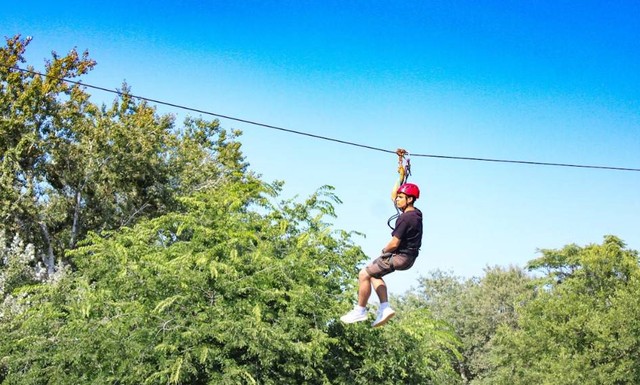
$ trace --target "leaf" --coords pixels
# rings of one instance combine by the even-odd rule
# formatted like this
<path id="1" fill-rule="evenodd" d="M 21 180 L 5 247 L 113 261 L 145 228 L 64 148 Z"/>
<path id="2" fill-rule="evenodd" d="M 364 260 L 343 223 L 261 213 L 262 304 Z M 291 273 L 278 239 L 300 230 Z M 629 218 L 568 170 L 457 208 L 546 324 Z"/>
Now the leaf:
<path id="1" fill-rule="evenodd" d="M 261 322 L 262 320 L 262 314 L 261 307 L 257 304 L 256 304 L 253 309 L 253 313 L 255 318 L 257 322 Z"/>
<path id="2" fill-rule="evenodd" d="M 166 308 L 170 306 L 176 301 L 185 298 L 181 295 L 176 295 L 169 297 L 159 302 L 153 310 L 153 312 L 158 313 L 162 313 Z"/>
<path id="3" fill-rule="evenodd" d="M 199 360 L 200 364 L 205 364 L 209 355 L 209 351 L 208 347 L 205 346 L 204 348 L 203 346 L 200 352 Z"/>
<path id="4" fill-rule="evenodd" d="M 209 274 L 212 279 L 217 279 L 218 277 L 218 271 L 216 267 L 216 263 L 217 262 L 213 261 L 209 264 Z"/>
<path id="5" fill-rule="evenodd" d="M 164 343 L 160 343 L 162 344 L 159 344 L 154 347 L 154 350 L 165 353 L 169 352 L 173 352 L 177 350 L 177 347 L 174 345 Z"/>
<path id="6" fill-rule="evenodd" d="M 172 373 L 169 382 L 174 384 L 178 384 L 179 382 L 182 366 L 183 362 L 183 358 L 179 357 L 176 361 L 172 367 Z"/>

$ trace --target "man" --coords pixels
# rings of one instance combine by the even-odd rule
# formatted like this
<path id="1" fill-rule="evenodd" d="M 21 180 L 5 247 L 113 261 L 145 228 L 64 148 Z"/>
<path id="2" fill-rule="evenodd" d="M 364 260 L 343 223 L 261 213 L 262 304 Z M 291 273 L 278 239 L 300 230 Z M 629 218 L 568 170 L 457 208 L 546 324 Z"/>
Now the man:
<path id="1" fill-rule="evenodd" d="M 422 212 L 414 206 L 415 200 L 419 198 L 420 192 L 417 185 L 407 182 L 398 188 L 395 198 L 395 204 L 402 213 L 397 219 L 395 228 L 392 233 L 392 238 L 382 250 L 382 255 L 359 272 L 359 279 L 358 302 L 355 308 L 340 318 L 343 323 L 353 323 L 363 321 L 367 319 L 366 305 L 371 294 L 371 286 L 375 290 L 380 302 L 380 306 L 378 310 L 376 319 L 371 326 L 375 327 L 382 326 L 395 315 L 395 311 L 389 306 L 387 288 L 382 277 L 396 270 L 406 270 L 412 267 L 418 255 L 423 233 Z"/>

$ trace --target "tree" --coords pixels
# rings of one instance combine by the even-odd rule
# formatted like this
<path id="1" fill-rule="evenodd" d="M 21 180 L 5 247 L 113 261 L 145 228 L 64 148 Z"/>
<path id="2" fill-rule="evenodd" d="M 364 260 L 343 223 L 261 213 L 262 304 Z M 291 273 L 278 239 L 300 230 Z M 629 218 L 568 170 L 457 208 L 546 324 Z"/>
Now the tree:
<path id="1" fill-rule="evenodd" d="M 188 118 L 182 127 L 176 127 L 172 115 L 157 116 L 154 108 L 131 97 L 128 85 L 123 85 L 120 94 L 109 108 L 92 104 L 89 95 L 81 85 L 68 83 L 63 79 L 75 79 L 89 72 L 96 64 L 86 52 L 79 54 L 74 48 L 65 57 L 53 52 L 41 76 L 31 65 L 24 69 L 17 67 L 25 62 L 23 55 L 31 39 L 16 36 L 7 40 L 5 47 L 0 48 L 0 132 L 0 214 L 2 225 L 9 238 L 16 234 L 27 243 L 34 245 L 38 259 L 42 255 L 49 275 L 55 271 L 56 259 L 60 258 L 90 231 L 102 232 L 132 225 L 140 219 L 156 217 L 175 208 L 177 196 L 215 183 L 221 177 L 240 179 L 245 177 L 247 165 L 242 158 L 239 142 L 235 140 L 239 132 L 226 133 L 216 121 Z"/>
<path id="2" fill-rule="evenodd" d="M 398 314 L 391 323 L 382 328 L 372 329 L 367 322 L 354 325 L 332 324 L 329 330 L 330 335 L 338 339 L 331 347 L 326 357 L 326 369 L 332 384 L 383 384 L 387 385 L 402 384 L 441 384 L 454 385 L 462 382 L 452 363 L 461 358 L 459 352 L 459 341 L 449 326 L 434 319 L 427 309 L 414 308 L 401 303 L 397 303 Z"/>
<path id="3" fill-rule="evenodd" d="M 490 383 L 499 384 L 519 384 L 542 383 L 567 384 L 627 384 L 640 382 L 640 325 L 638 321 L 640 314 L 640 274 L 637 251 L 627 249 L 621 239 L 607 235 L 601 245 L 592 244 L 584 247 L 570 245 L 558 250 L 542 250 L 542 257 L 530 262 L 529 268 L 546 272 L 544 279 L 539 280 L 535 298 L 518 309 L 519 317 L 517 327 L 503 328 L 498 333 L 494 358 L 496 369 Z"/>
<path id="4" fill-rule="evenodd" d="M 30 301 L 36 304 L 13 316 L 13 321 L 1 331 L 7 338 L 0 351 L 6 370 L 6 383 L 84 383 L 294 384 L 367 383 L 376 378 L 381 384 L 412 383 L 454 384 L 456 375 L 450 365 L 453 336 L 422 312 L 417 312 L 382 330 L 371 330 L 369 326 L 350 328 L 337 323 L 336 317 L 351 303 L 356 265 L 366 257 L 352 242 L 348 233 L 333 231 L 323 218 L 334 215 L 333 204 L 338 201 L 327 186 L 303 202 L 285 201 L 273 204 L 278 185 L 265 185 L 255 180 L 251 183 L 229 182 L 181 199 L 181 210 L 110 233 L 107 238 L 93 234 L 71 255 L 77 269 L 52 286 L 39 286 L 29 291 Z"/>
<path id="5" fill-rule="evenodd" d="M 30 245 L 25 245 L 17 235 L 11 242 L 7 242 L 6 237 L 4 232 L 0 232 L 0 323 L 4 316 L 2 309 L 12 306 L 7 302 L 13 302 L 14 298 L 11 295 L 14 289 L 37 282 L 37 273 L 30 265 L 35 258 L 34 248 Z"/>
<path id="6" fill-rule="evenodd" d="M 15 70 L 18 65 L 24 62 L 23 54 L 31 39 L 7 38 L 7 46 L 0 49 L 0 109 L 2 116 L 1 124 L 0 157 L 2 172 L 0 183 L 0 216 L 9 234 L 20 234 L 25 241 L 38 244 L 46 256 L 44 260 L 52 274 L 54 263 L 54 242 L 52 230 L 55 214 L 46 208 L 56 205 L 56 196 L 48 200 L 47 168 L 53 161 L 49 155 L 49 145 L 55 143 L 59 133 L 67 131 L 69 123 L 78 119 L 79 112 L 86 107 L 86 98 L 78 86 L 70 86 L 59 78 L 74 78 L 86 73 L 95 65 L 86 52 L 81 57 L 74 49 L 65 58 L 53 53 L 53 60 L 46 64 L 47 77 L 43 77 Z"/>
<path id="7" fill-rule="evenodd" d="M 456 353 L 455 337 L 424 310 L 409 314 L 383 330 L 372 331 L 369 327 L 345 328 L 334 319 L 350 304 L 358 266 L 365 256 L 345 231 L 335 231 L 324 219 L 335 215 L 333 204 L 340 200 L 325 186 L 303 202 L 277 201 L 282 183 L 266 184 L 249 171 L 240 150 L 239 131 L 229 133 L 214 122 L 189 117 L 179 129 L 171 116 L 158 116 L 153 107 L 132 98 L 127 84 L 110 107 L 93 105 L 82 86 L 62 80 L 81 76 L 96 65 L 86 53 L 80 55 L 73 49 L 65 58 L 54 53 L 42 76 L 31 68 L 18 69 L 29 40 L 15 36 L 0 51 L 0 94 L 2 114 L 0 140 L 0 215 L 5 259 L 0 267 L 5 301 L 0 306 L 0 382 L 9 384 L 42 383 L 62 384 L 101 383 L 326 384 L 340 382 L 395 384 L 400 382 L 450 384 L 458 379 L 450 364 Z M 42 255 L 47 272 L 41 280 L 34 273 L 33 266 Z M 74 267 L 61 273 L 61 257 Z M 388 359 L 397 360 L 390 371 Z"/>
<path id="8" fill-rule="evenodd" d="M 449 323 L 461 341 L 460 349 L 461 353 L 456 366 L 465 383 L 481 383 L 483 378 L 492 370 L 490 359 L 494 337 L 499 327 L 506 325 L 510 326 L 515 325 L 517 319 L 516 308 L 518 304 L 527 300 L 531 292 L 530 279 L 522 269 L 514 267 L 507 268 L 494 267 L 486 268 L 484 276 L 480 278 L 463 279 L 441 271 L 432 272 L 430 276 L 421 278 L 418 290 L 405 296 L 404 301 L 415 308 L 428 308 L 436 319 Z"/>

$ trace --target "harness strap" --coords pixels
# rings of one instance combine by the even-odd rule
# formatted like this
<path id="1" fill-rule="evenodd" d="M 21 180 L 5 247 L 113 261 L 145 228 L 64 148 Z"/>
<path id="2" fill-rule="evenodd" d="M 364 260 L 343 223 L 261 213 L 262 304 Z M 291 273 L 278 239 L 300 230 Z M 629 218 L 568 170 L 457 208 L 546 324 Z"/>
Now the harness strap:
<path id="1" fill-rule="evenodd" d="M 398 156 L 398 166 L 397 170 L 399 177 L 394 186 L 391 194 L 391 198 L 393 203 L 396 210 L 396 214 L 395 214 L 388 219 L 387 224 L 394 231 L 394 227 L 390 223 L 400 215 L 400 211 L 395 205 L 395 200 L 397 193 L 399 187 L 407 182 L 408 178 L 411 174 L 411 167 L 410 163 L 409 154 L 405 149 L 399 148 L 395 151 Z"/>

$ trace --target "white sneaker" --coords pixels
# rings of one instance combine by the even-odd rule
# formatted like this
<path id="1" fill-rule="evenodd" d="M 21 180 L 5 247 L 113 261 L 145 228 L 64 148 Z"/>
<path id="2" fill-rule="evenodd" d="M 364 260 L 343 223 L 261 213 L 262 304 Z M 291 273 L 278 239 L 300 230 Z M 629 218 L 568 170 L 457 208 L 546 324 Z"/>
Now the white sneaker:
<path id="1" fill-rule="evenodd" d="M 344 323 L 349 324 L 357 322 L 365 321 L 367 319 L 368 315 L 366 311 L 361 311 L 354 309 L 349 312 L 341 317 L 340 320 Z"/>
<path id="2" fill-rule="evenodd" d="M 378 327 L 383 325 L 387 322 L 395 315 L 395 311 L 390 307 L 386 307 L 386 308 L 378 310 L 376 319 L 372 324 L 373 327 Z"/>

